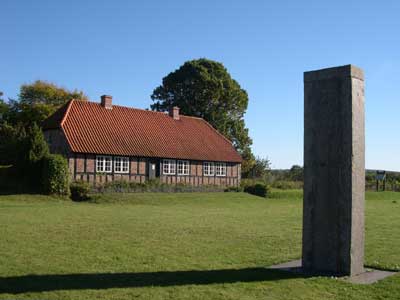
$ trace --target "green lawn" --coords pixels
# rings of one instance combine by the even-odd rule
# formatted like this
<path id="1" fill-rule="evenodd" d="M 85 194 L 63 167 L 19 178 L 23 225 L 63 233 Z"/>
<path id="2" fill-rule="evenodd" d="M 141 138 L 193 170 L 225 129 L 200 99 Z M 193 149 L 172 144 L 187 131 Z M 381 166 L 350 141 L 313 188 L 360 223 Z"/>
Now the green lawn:
<path id="1" fill-rule="evenodd" d="M 164 194 L 158 193 L 105 195 L 95 203 L 77 203 L 39 195 L 24 195 L 0 196 L 0 299 L 354 299 L 400 299 L 400 274 L 391 277 L 372 285 L 356 285 L 332 278 L 304 278 L 278 271 L 265 270 L 266 266 L 299 258 L 301 254 L 301 218 L 302 204 L 300 191 L 274 191 L 270 200 L 241 193 L 222 193 Z M 400 270 L 400 193 L 371 193 L 367 194 L 366 215 L 366 265 L 385 269 Z"/>

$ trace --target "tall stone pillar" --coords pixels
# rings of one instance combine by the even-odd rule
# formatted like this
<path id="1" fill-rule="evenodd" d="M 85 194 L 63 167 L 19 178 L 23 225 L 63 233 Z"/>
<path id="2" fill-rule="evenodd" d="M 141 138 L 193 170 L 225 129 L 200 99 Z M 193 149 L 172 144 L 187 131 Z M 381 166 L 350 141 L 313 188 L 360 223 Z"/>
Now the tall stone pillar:
<path id="1" fill-rule="evenodd" d="M 363 272 L 364 252 L 364 212 L 365 190 L 365 157 L 364 98 L 364 78 L 362 70 L 352 65 L 344 66 L 313 71 L 304 73 L 304 186 L 302 266 L 305 271 L 341 275 L 355 275 Z"/>

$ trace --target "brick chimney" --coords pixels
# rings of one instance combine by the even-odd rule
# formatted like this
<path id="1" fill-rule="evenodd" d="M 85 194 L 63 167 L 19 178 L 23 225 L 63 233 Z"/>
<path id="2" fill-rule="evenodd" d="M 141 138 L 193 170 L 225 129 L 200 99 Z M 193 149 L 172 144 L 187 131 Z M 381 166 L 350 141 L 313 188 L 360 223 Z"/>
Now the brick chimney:
<path id="1" fill-rule="evenodd" d="M 107 109 L 112 109 L 112 96 L 106 95 L 102 95 L 101 98 L 101 106 L 102 106 Z"/>
<path id="2" fill-rule="evenodd" d="M 175 106 L 171 108 L 170 108 L 169 112 L 169 116 L 173 118 L 174 120 L 178 120 L 180 119 L 179 110 L 180 110 L 179 107 Z"/>

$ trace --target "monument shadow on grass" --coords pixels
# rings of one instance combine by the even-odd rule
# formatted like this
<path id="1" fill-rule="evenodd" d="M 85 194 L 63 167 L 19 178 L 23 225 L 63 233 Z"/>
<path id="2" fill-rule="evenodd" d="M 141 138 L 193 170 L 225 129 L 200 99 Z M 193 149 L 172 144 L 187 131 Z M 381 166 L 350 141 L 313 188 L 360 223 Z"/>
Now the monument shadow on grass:
<path id="1" fill-rule="evenodd" d="M 273 281 L 304 277 L 303 275 L 262 268 L 245 268 L 243 269 L 200 270 L 180 271 L 141 272 L 137 273 L 98 273 L 38 275 L 30 275 L 6 277 L 0 277 L 0 293 L 18 294 L 32 292 L 44 292 L 62 290 L 97 289 L 122 288 L 132 288 L 154 286 L 160 287 L 190 285 L 201 285 L 263 281 Z"/>

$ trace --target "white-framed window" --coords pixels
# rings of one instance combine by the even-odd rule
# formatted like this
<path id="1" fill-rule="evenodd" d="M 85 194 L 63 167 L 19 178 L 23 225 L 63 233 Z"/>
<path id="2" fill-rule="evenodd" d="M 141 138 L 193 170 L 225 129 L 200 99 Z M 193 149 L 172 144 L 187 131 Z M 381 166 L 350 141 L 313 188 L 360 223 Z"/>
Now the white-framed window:
<path id="1" fill-rule="evenodd" d="M 185 160 L 178 160 L 177 163 L 177 169 L 178 175 L 189 175 L 189 161 Z"/>
<path id="2" fill-rule="evenodd" d="M 129 173 L 129 157 L 114 157 L 114 172 L 117 173 Z"/>
<path id="3" fill-rule="evenodd" d="M 163 162 L 163 174 L 166 175 L 174 175 L 176 172 L 176 161 L 174 160 L 168 159 L 164 159 Z"/>
<path id="4" fill-rule="evenodd" d="M 203 172 L 204 176 L 214 176 L 214 163 L 212 162 L 204 162 L 203 165 Z"/>
<path id="5" fill-rule="evenodd" d="M 216 176 L 226 176 L 226 163 L 218 162 L 214 164 L 216 165 L 215 166 Z"/>
<path id="6" fill-rule="evenodd" d="M 112 157 L 110 156 L 96 156 L 96 171 L 99 172 L 111 173 L 112 171 Z"/>

